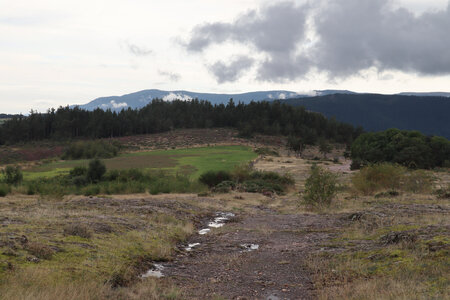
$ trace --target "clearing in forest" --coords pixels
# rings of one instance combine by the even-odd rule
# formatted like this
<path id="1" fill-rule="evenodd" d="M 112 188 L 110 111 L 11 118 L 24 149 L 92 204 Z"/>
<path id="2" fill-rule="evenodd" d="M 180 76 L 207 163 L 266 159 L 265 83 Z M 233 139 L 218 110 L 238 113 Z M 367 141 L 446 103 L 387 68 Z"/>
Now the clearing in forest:
<path id="1" fill-rule="evenodd" d="M 227 171 L 232 169 L 237 165 L 249 162 L 257 157 L 250 147 L 242 146 L 214 146 L 210 147 L 149 151 L 123 154 L 113 158 L 103 160 L 108 170 L 137 168 L 138 169 L 151 170 L 159 169 L 174 172 L 179 172 L 194 179 L 204 172 L 211 170 L 223 170 Z M 41 177 L 52 177 L 62 174 L 66 174 L 73 168 L 77 166 L 87 166 L 90 160 L 69 160 L 53 162 L 32 168 L 24 173 L 26 179 L 33 179 Z"/>

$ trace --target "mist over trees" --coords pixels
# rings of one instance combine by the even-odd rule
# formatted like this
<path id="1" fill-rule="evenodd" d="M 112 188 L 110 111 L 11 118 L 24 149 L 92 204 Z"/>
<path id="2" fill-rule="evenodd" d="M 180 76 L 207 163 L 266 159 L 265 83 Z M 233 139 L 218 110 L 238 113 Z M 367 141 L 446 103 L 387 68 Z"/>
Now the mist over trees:
<path id="1" fill-rule="evenodd" d="M 295 107 L 277 102 L 252 102 L 248 104 L 239 103 L 235 104 L 232 99 L 226 104 L 213 105 L 209 102 L 197 100 L 185 101 L 176 100 L 169 102 L 156 99 L 142 109 L 129 109 L 118 112 L 99 109 L 89 111 L 78 108 L 61 107 L 49 110 L 45 113 L 38 113 L 32 110 L 29 116 L 15 116 L 0 126 L 0 144 L 12 144 L 22 142 L 45 140 L 64 140 L 82 138 L 105 138 L 132 135 L 158 133 L 180 128 L 210 128 L 229 127 L 238 129 L 241 135 L 246 137 L 256 134 L 280 135 L 289 136 L 301 136 L 304 144 L 314 144 L 320 139 L 326 139 L 335 142 L 349 144 L 362 132 L 362 128 L 355 128 L 351 125 L 327 118 L 320 114 L 306 111 L 304 107 Z"/>

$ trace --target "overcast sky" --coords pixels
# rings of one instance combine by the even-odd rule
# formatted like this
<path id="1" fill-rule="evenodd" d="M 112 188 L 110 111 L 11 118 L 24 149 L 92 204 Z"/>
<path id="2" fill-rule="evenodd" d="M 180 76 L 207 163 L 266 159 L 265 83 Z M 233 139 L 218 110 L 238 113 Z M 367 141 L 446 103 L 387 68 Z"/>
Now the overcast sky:
<path id="1" fill-rule="evenodd" d="M 303 92 L 319 89 L 346 89 L 363 92 L 395 93 L 405 91 L 450 91 L 450 4 L 448 0 L 335 0 L 269 1 L 259 0 L 168 0 L 164 1 L 144 0 L 0 0 L 0 113 L 25 113 L 32 109 L 43 110 L 61 105 L 86 103 L 100 96 L 120 95 L 145 89 L 177 90 L 182 89 L 199 92 L 235 93 L 262 90 L 282 89 Z"/>

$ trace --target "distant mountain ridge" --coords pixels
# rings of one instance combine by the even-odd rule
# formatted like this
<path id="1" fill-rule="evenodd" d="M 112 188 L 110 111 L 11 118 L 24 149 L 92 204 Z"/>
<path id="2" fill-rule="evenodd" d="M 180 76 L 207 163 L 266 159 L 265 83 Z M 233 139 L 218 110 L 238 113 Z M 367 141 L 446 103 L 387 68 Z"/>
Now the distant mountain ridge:
<path id="1" fill-rule="evenodd" d="M 0 113 L 0 119 L 7 119 L 11 118 L 15 116 L 19 116 L 18 115 L 12 114 L 8 114 Z"/>
<path id="2" fill-rule="evenodd" d="M 417 130 L 428 135 L 436 135 L 443 136 L 450 139 L 450 97 L 422 96 L 391 95 L 369 94 L 333 94 L 323 96 L 282 100 L 283 103 L 289 104 L 295 106 L 303 106 L 308 110 L 321 113 L 328 117 L 334 117 L 339 121 L 346 122 L 357 126 L 361 126 L 368 131 L 379 131 L 391 128 L 395 128 L 407 130 Z"/>
<path id="3" fill-rule="evenodd" d="M 144 107 L 154 99 L 162 99 L 168 101 L 177 99 L 184 100 L 196 99 L 209 101 L 213 104 L 226 104 L 231 97 L 235 102 L 268 101 L 279 100 L 285 103 L 296 106 L 304 106 L 309 110 L 321 113 L 328 117 L 334 117 L 340 121 L 363 127 L 366 131 L 378 131 L 390 128 L 395 128 L 420 131 L 425 134 L 440 135 L 450 139 L 450 93 L 441 92 L 431 93 L 419 93 L 407 92 L 393 95 L 371 94 L 358 93 L 347 90 L 315 90 L 310 95 L 284 90 L 263 91 L 238 94 L 199 93 L 181 90 L 169 91 L 150 89 L 120 96 L 101 97 L 79 107 L 88 110 L 93 110 L 98 108 L 118 111 L 129 108 L 136 109 Z"/>
<path id="4" fill-rule="evenodd" d="M 292 91 L 282 90 L 262 91 L 234 94 L 202 93 L 192 92 L 183 90 L 169 91 L 154 89 L 149 89 L 119 96 L 100 97 L 86 104 L 73 105 L 72 107 L 77 106 L 83 109 L 89 110 L 93 110 L 98 108 L 118 111 L 129 108 L 135 109 L 144 107 L 154 99 L 161 99 L 169 101 L 177 99 L 184 100 L 196 99 L 209 101 L 213 104 L 226 104 L 231 97 L 236 103 L 240 101 L 244 103 L 248 103 L 252 101 L 266 101 L 281 100 L 293 98 L 306 98 L 336 94 L 355 95 L 359 93 L 347 90 L 316 90 L 309 94 L 303 94 Z M 441 92 L 431 93 L 413 93 L 406 92 L 397 95 L 414 96 L 433 96 L 450 97 L 450 93 Z"/>
<path id="5" fill-rule="evenodd" d="M 130 107 L 134 109 L 143 107 L 145 106 L 154 99 L 161 99 L 169 101 L 177 99 L 182 100 L 188 100 L 192 99 L 207 100 L 213 104 L 227 103 L 232 98 L 236 103 L 240 101 L 246 103 L 253 101 L 261 101 L 265 100 L 269 101 L 277 99 L 284 99 L 300 97 L 306 97 L 309 95 L 302 95 L 295 92 L 282 90 L 266 91 L 253 92 L 238 94 L 226 94 L 204 93 L 199 93 L 181 90 L 173 91 L 166 91 L 154 89 L 149 89 L 121 96 L 101 97 L 83 105 L 77 105 L 81 108 L 91 110 L 98 108 L 104 109 L 119 110 Z"/>

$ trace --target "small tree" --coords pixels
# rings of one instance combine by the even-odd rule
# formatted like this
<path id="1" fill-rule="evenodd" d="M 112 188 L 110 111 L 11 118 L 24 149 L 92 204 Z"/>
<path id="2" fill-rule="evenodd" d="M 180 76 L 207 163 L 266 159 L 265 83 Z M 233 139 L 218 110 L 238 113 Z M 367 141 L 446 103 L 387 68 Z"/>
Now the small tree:
<path id="1" fill-rule="evenodd" d="M 302 138 L 297 137 L 293 136 L 291 136 L 288 138 L 287 145 L 288 149 L 294 151 L 295 155 L 298 157 L 300 157 L 304 149 L 305 145 L 305 144 Z"/>
<path id="2" fill-rule="evenodd" d="M 319 152 L 323 154 L 324 158 L 326 158 L 326 154 L 330 153 L 332 149 L 331 145 L 324 139 L 321 139 L 319 142 Z"/>
<path id="3" fill-rule="evenodd" d="M 305 185 L 304 201 L 309 205 L 318 206 L 330 206 L 332 198 L 336 195 L 337 191 L 337 176 L 331 172 L 323 168 L 316 165 L 311 166 L 310 176 L 307 179 Z"/>
<path id="4" fill-rule="evenodd" d="M 97 182 L 101 180 L 106 171 L 106 168 L 104 163 L 98 159 L 94 159 L 90 161 L 89 166 L 87 172 L 87 179 L 92 182 Z"/>
<path id="5" fill-rule="evenodd" d="M 5 182 L 8 184 L 13 185 L 17 185 L 21 183 L 23 179 L 23 175 L 21 170 L 20 167 L 16 166 L 16 167 L 11 166 L 7 166 L 3 172 L 5 177 Z"/>

